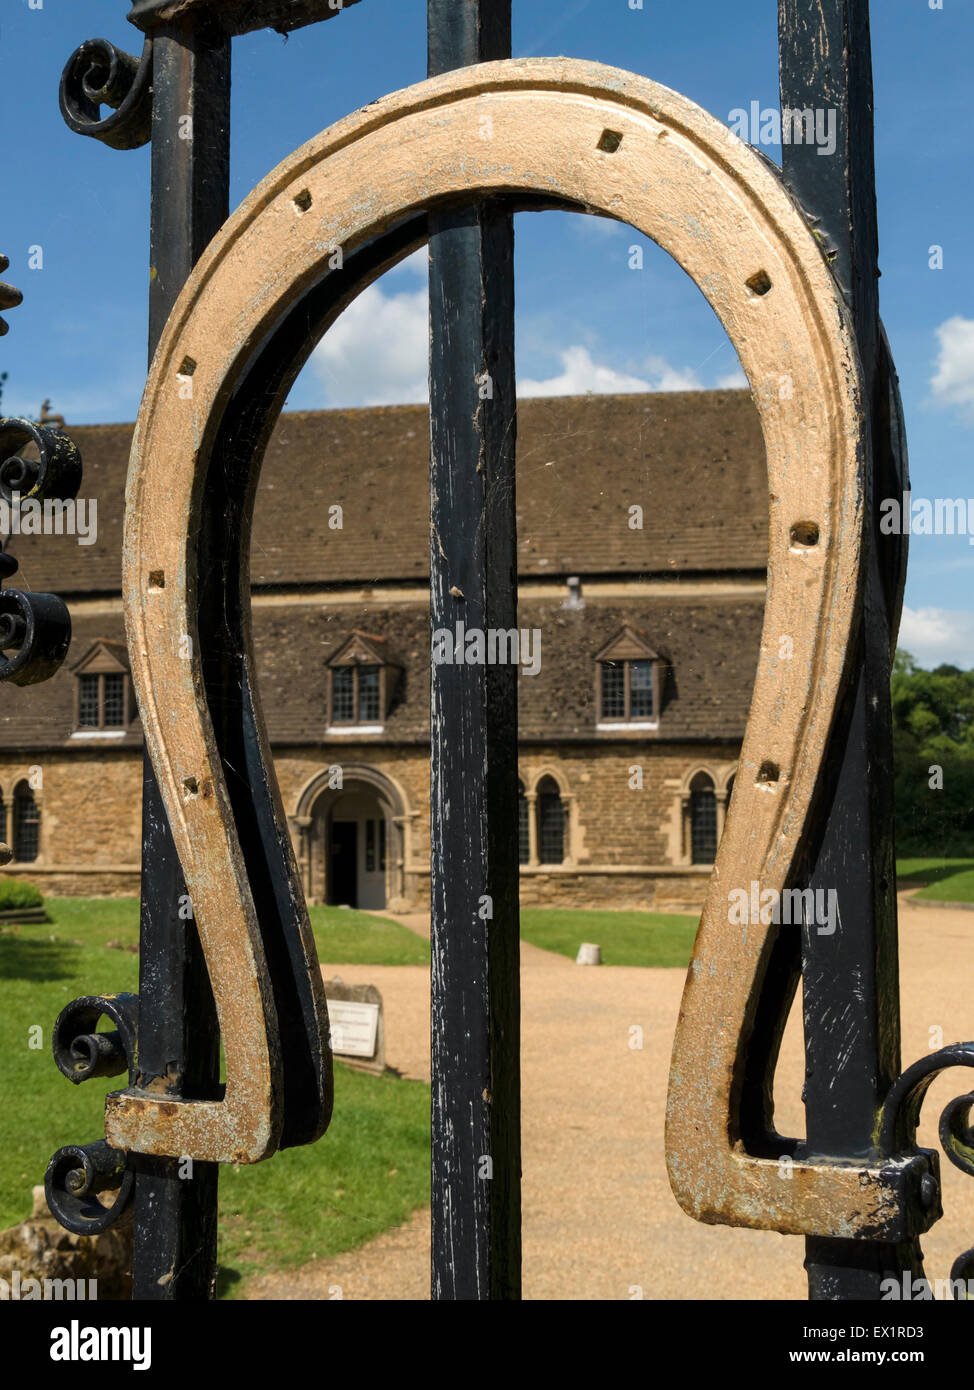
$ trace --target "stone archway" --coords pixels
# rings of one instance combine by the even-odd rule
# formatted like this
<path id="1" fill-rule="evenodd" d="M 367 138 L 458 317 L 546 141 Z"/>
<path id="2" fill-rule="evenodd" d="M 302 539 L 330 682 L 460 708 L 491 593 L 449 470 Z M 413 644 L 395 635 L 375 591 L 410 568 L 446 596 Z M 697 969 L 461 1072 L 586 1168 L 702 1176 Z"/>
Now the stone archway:
<path id="1" fill-rule="evenodd" d="M 369 909 L 386 908 L 399 911 L 409 906 L 406 879 L 410 817 L 402 789 L 381 771 L 368 765 L 343 765 L 339 778 L 334 767 L 325 769 L 311 780 L 301 792 L 295 814 L 289 818 L 304 892 L 309 903 L 326 903 Z"/>

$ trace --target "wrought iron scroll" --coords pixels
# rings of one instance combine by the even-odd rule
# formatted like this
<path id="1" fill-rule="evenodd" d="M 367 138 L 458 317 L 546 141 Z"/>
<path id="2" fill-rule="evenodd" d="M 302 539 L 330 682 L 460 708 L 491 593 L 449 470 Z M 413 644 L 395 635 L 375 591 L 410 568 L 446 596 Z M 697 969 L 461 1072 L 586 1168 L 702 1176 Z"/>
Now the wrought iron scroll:
<path id="1" fill-rule="evenodd" d="M 134 149 L 145 145 L 151 138 L 152 114 L 153 41 L 148 38 L 138 59 L 103 39 L 88 40 L 74 52 L 65 67 L 60 84 L 60 108 L 64 120 L 74 132 L 94 138 L 115 149 Z M 102 116 L 101 106 L 111 107 L 111 114 Z"/>
<path id="2" fill-rule="evenodd" d="M 929 1154 L 917 1146 L 916 1133 L 924 1100 L 933 1082 L 950 1069 L 956 1067 L 974 1068 L 974 1041 L 947 1046 L 917 1061 L 900 1076 L 889 1092 L 882 1113 L 879 1141 L 883 1152 Z M 949 1101 L 942 1111 L 938 1129 L 940 1142 L 950 1162 L 968 1176 L 974 1177 L 974 1090 Z M 931 1177 L 924 1179 L 918 1195 L 920 1205 L 932 1213 L 934 1221 L 942 1216 L 939 1184 L 935 1165 Z M 967 1286 L 974 1277 L 974 1246 L 961 1253 L 953 1263 L 950 1278 Z"/>
<path id="3" fill-rule="evenodd" d="M 0 310 L 8 310 L 21 304 L 23 297 L 22 292 L 6 282 L 0 281 Z M 9 267 L 9 259 L 4 255 L 0 254 L 0 273 L 5 272 Z M 9 330 L 9 325 L 0 315 L 0 336 L 5 336 Z"/>
<path id="4" fill-rule="evenodd" d="M 107 1230 L 127 1213 L 134 1193 L 135 1171 L 126 1153 L 100 1139 L 90 1144 L 61 1147 L 52 1157 L 45 1176 L 45 1192 L 50 1211 L 65 1228 L 78 1235 L 97 1235 Z M 113 996 L 87 996 L 74 1000 L 59 1015 L 52 1035 L 53 1056 L 62 1074 L 75 1085 L 98 1077 L 111 1077 L 127 1071 L 130 1084 L 138 1083 L 138 996 L 124 993 Z M 115 1031 L 96 1031 L 100 1017 L 107 1016 L 115 1025 Z M 101 1193 L 115 1193 L 109 1206 L 99 1200 Z"/>
<path id="5" fill-rule="evenodd" d="M 69 648 L 71 633 L 70 615 L 63 601 L 55 595 L 1 587 L 20 569 L 16 558 L 4 550 L 0 540 L 0 679 L 22 687 L 49 680 L 62 664 Z M 77 447 L 65 432 L 36 424 L 23 418 L 0 417 L 0 496 L 12 520 L 27 503 L 42 507 L 46 503 L 56 507 L 77 497 L 82 475 L 82 461 Z"/>

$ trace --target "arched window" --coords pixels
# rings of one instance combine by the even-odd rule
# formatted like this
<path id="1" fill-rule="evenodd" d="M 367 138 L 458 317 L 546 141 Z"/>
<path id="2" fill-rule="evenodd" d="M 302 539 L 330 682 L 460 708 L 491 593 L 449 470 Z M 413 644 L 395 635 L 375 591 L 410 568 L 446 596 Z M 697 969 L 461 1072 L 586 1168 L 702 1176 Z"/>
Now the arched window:
<path id="1" fill-rule="evenodd" d="M 523 782 L 519 780 L 517 789 L 518 801 L 518 841 L 519 863 L 527 865 L 530 861 L 530 843 L 529 808 L 525 793 L 525 788 Z"/>
<path id="2" fill-rule="evenodd" d="M 539 862 L 547 864 L 559 864 L 564 861 L 565 821 L 564 808 L 559 787 L 553 777 L 545 776 L 538 784 L 537 797 Z"/>
<path id="3" fill-rule="evenodd" d="M 690 784 L 690 802 L 689 809 L 690 819 L 691 861 L 695 864 L 712 863 L 716 855 L 717 841 L 717 805 L 713 780 L 706 773 L 698 772 Z"/>
<path id="4" fill-rule="evenodd" d="M 26 782 L 21 782 L 15 790 L 13 808 L 13 848 L 15 860 L 22 863 L 34 861 L 38 857 L 39 845 L 40 814 L 33 794 Z"/>

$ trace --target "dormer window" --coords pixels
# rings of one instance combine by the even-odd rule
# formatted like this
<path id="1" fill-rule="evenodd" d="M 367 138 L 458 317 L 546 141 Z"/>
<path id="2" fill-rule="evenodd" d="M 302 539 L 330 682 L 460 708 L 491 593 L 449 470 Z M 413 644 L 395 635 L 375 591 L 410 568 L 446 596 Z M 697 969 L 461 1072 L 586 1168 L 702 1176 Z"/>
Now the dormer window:
<path id="1" fill-rule="evenodd" d="M 103 640 L 96 643 L 75 667 L 76 697 L 75 737 L 123 736 L 134 714 L 133 701 L 126 648 L 121 644 Z"/>
<path id="2" fill-rule="evenodd" d="M 328 732 L 354 731 L 381 732 L 392 702 L 401 671 L 385 650 L 385 640 L 356 631 L 329 660 L 329 707 Z"/>
<path id="3" fill-rule="evenodd" d="M 596 656 L 596 685 L 597 727 L 607 730 L 623 728 L 650 730 L 658 727 L 660 708 L 660 674 L 662 661 L 634 628 L 626 627 Z"/>
<path id="4" fill-rule="evenodd" d="M 332 723 L 378 723 L 380 712 L 380 666 L 363 666 L 336 667 L 332 672 Z"/>
<path id="5" fill-rule="evenodd" d="M 82 674 L 79 678 L 79 714 L 78 723 L 80 728 L 116 728 L 125 726 L 125 699 L 126 677 L 120 673 Z"/>

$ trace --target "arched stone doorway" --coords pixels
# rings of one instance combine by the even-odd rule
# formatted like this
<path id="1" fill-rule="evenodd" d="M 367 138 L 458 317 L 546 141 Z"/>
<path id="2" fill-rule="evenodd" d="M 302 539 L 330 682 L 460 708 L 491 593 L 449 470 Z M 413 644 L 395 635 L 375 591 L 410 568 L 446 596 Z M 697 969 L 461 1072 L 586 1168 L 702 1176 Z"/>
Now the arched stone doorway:
<path id="1" fill-rule="evenodd" d="M 324 770 L 307 785 L 300 796 L 296 814 L 290 818 L 296 841 L 296 852 L 306 899 L 311 903 L 326 903 L 363 909 L 402 908 L 406 906 L 405 875 L 409 818 L 402 790 L 380 770 L 364 765 L 345 765 Z"/>

